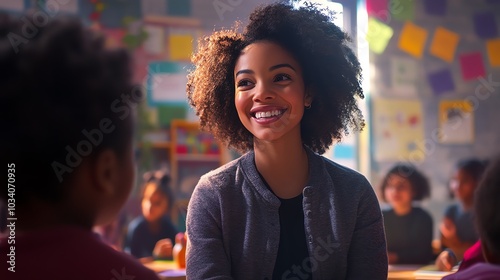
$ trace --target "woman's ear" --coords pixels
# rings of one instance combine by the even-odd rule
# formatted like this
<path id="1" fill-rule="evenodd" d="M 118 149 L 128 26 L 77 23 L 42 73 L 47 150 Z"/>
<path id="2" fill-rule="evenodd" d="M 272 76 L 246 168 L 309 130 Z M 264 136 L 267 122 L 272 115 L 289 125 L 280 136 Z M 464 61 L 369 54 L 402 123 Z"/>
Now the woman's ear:
<path id="1" fill-rule="evenodd" d="M 306 89 L 304 99 L 304 107 L 309 108 L 310 108 L 313 101 L 313 97 L 312 90 L 308 89 Z"/>

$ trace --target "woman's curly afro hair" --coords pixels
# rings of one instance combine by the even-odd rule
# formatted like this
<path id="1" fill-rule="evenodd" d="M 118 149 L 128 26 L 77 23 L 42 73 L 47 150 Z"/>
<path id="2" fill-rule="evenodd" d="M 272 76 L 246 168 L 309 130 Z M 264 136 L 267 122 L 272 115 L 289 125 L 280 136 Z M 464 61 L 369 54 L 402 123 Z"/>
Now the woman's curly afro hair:
<path id="1" fill-rule="evenodd" d="M 268 41 L 276 43 L 291 53 L 302 67 L 306 91 L 313 96 L 312 108 L 305 111 L 301 124 L 302 142 L 316 152 L 323 153 L 332 143 L 334 139 L 340 141 L 343 134 L 347 134 L 350 130 L 361 130 L 364 125 L 364 119 L 358 106 L 356 97 L 363 98 L 360 64 L 352 51 L 347 45 L 350 39 L 343 31 L 332 22 L 332 15 L 324 13 L 314 5 L 309 5 L 296 9 L 289 4 L 277 3 L 257 8 L 250 16 L 248 24 L 242 33 L 238 31 L 238 24 L 231 30 L 218 31 L 207 37 L 200 39 L 197 52 L 191 57 L 195 67 L 188 75 L 187 94 L 190 105 L 194 107 L 199 118 L 201 127 L 210 131 L 220 140 L 242 152 L 253 149 L 253 136 L 240 122 L 235 105 L 234 66 L 241 52 L 246 46 L 259 41 Z"/>

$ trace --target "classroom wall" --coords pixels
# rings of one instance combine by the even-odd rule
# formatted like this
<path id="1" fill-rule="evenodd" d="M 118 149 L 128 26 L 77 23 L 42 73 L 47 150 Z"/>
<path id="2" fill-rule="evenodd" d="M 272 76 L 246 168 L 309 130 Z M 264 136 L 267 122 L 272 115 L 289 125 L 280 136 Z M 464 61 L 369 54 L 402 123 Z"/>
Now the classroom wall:
<path id="1" fill-rule="evenodd" d="M 372 147 L 371 151 L 372 167 L 371 182 L 377 187 L 385 173 L 396 161 L 412 162 L 429 177 L 432 187 L 432 198 L 424 202 L 423 206 L 431 212 L 435 221 L 435 233 L 438 237 L 438 223 L 441 219 L 444 208 L 452 202 L 448 194 L 448 181 L 453 171 L 454 164 L 461 159 L 471 157 L 485 159 L 500 151 L 500 109 L 500 70 L 498 58 L 500 51 L 500 1 L 435 0 L 423 1 L 366 1 L 373 9 L 371 15 L 394 31 L 383 52 L 370 51 L 372 132 Z M 440 102 L 448 100 L 472 100 L 473 130 L 473 140 L 465 143 L 442 143 L 435 134 L 444 131 L 439 120 Z M 401 130 L 392 134 L 395 139 L 384 138 L 382 130 L 392 126 L 379 119 L 375 113 L 377 105 L 388 99 L 403 111 L 415 110 L 420 102 L 420 114 L 414 114 L 420 118 L 415 127 L 421 126 L 421 133 L 412 131 L 407 125 Z M 419 53 L 417 41 L 411 42 L 410 53 L 400 47 L 404 26 L 410 22 L 428 33 Z M 447 39 L 441 44 L 437 44 L 434 37 L 438 28 L 444 28 L 458 35 L 458 42 L 455 49 L 450 44 L 452 37 Z M 394 157 L 387 152 L 390 148 L 397 149 L 398 140 L 410 142 L 403 133 L 414 137 L 414 146 L 403 152 L 403 156 Z M 452 130 L 447 132 L 460 138 L 466 134 L 468 119 L 454 123 Z M 468 63 L 461 65 L 460 61 L 462 56 L 470 53 L 479 53 L 478 63 Z M 471 70 L 482 63 L 485 73 L 471 73 L 476 76 L 468 80 L 464 78 L 463 71 Z M 400 74 L 400 80 L 396 80 L 395 69 L 399 65 L 408 75 Z M 488 43 L 494 48 L 494 59 L 488 55 Z M 440 57 L 438 45 L 445 49 L 444 57 Z M 395 109 L 386 104 L 377 111 Z M 410 41 L 419 35 L 415 32 L 410 32 Z M 379 37 L 383 37 L 384 33 L 377 29 Z M 402 103 L 398 101 L 411 101 L 410 105 Z M 433 74 L 437 74 L 434 81 L 430 78 Z M 399 117 L 409 117 L 403 112 Z M 383 145 L 384 140 L 391 145 Z M 446 56 L 454 52 L 451 58 Z"/>

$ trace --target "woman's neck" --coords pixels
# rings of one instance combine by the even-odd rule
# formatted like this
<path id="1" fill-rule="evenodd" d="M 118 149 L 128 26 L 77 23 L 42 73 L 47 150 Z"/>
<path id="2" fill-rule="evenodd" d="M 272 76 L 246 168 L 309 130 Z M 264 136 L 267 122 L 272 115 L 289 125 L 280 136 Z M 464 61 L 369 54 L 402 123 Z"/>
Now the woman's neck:
<path id="1" fill-rule="evenodd" d="M 307 183 L 309 170 L 309 165 L 307 153 L 299 137 L 299 141 L 290 141 L 270 142 L 256 141 L 254 145 L 255 157 L 255 163 L 258 171 L 264 178 L 272 190 L 278 197 L 286 199 L 294 197 L 300 194 Z"/>

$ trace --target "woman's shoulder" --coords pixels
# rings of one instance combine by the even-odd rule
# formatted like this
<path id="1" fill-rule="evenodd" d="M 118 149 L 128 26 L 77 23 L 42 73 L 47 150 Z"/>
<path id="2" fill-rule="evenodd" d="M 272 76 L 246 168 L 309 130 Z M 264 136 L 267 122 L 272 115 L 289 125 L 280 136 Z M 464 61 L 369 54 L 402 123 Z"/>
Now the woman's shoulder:
<path id="1" fill-rule="evenodd" d="M 331 176 L 333 180 L 338 181 L 342 183 L 347 183 L 365 187 L 367 186 L 372 187 L 364 175 L 353 169 L 333 161 L 323 156 L 317 155 L 323 162 L 327 172 Z"/>
<path id="2" fill-rule="evenodd" d="M 252 153 L 247 153 L 238 158 L 231 161 L 213 170 L 212 170 L 201 176 L 195 189 L 199 190 L 207 189 L 211 191 L 216 191 L 222 189 L 220 188 L 234 187 L 237 181 L 241 180 L 239 175 L 241 172 L 249 162 L 253 162 Z"/>

